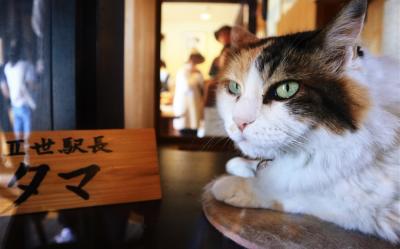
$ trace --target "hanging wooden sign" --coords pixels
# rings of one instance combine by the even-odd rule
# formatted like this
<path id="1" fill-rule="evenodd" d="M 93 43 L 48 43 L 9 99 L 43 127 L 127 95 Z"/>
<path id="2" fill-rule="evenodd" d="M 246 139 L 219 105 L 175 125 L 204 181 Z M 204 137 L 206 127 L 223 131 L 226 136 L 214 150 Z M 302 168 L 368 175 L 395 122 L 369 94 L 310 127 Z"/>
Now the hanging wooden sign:
<path id="1" fill-rule="evenodd" d="M 0 134 L 0 216 L 16 214 L 28 213 L 111 204 L 124 203 L 160 199 L 161 195 L 156 143 L 154 129 L 133 129 L 131 130 L 51 131 L 45 132 L 32 132 L 28 138 L 23 139 L 17 138 L 11 133 Z"/>

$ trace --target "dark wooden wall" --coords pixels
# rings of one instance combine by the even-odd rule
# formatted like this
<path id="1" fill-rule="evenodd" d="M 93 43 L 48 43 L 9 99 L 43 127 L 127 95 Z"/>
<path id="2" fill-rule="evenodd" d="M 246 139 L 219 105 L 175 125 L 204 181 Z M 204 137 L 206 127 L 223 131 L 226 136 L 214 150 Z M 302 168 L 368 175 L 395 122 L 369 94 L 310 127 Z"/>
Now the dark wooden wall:
<path id="1" fill-rule="evenodd" d="M 43 54 L 45 70 L 40 79 L 39 89 L 34 93 L 38 108 L 33 114 L 32 126 L 33 130 L 52 130 L 111 128 L 123 128 L 124 124 L 123 89 L 124 21 L 124 0 L 45 0 L 47 5 L 45 18 L 47 20 L 45 35 L 41 40 L 33 34 L 30 22 L 30 18 L 32 7 L 32 0 L 0 0 L 0 36 L 5 44 L 12 38 L 22 38 L 25 53 L 35 63 L 39 55 L 38 50 Z M 11 130 L 7 111 L 10 104 L 0 95 L 0 115 L 1 125 L 4 130 Z"/>

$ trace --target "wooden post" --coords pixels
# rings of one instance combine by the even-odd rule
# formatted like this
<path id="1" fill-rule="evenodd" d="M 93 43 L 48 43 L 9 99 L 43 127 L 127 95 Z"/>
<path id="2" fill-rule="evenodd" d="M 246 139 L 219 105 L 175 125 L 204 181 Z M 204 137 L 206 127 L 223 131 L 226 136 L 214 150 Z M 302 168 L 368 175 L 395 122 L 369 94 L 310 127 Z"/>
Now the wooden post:
<path id="1" fill-rule="evenodd" d="M 157 0 L 125 0 L 125 31 L 124 76 L 124 92 L 125 128 L 143 128 L 154 127 L 155 123 L 155 98 L 159 96 L 155 96 L 155 78 L 159 75 L 155 75 L 156 47 L 156 40 Z"/>

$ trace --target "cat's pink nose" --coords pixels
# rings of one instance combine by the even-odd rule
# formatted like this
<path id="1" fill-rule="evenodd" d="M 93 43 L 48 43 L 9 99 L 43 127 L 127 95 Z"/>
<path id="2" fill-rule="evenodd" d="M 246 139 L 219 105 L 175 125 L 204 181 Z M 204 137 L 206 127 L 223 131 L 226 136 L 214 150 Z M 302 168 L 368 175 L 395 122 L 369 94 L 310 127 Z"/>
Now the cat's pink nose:
<path id="1" fill-rule="evenodd" d="M 239 118 L 235 118 L 235 116 L 233 119 L 240 131 L 243 132 L 244 129 L 249 125 L 255 121 L 256 120 L 244 120 Z"/>

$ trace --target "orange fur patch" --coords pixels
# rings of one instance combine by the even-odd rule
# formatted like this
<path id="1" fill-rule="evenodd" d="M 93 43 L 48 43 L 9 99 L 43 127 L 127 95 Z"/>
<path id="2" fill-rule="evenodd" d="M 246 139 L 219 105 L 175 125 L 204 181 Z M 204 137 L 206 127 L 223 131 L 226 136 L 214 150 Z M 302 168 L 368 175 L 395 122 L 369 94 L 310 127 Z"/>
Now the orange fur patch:
<path id="1" fill-rule="evenodd" d="M 232 55 L 227 55 L 229 56 L 227 65 L 223 71 L 221 75 L 221 79 L 227 79 L 236 81 L 241 84 L 244 84 L 245 79 L 249 71 L 251 65 L 257 57 L 261 52 L 265 46 L 265 45 L 250 49 L 243 49 L 236 53 Z"/>
<path id="2" fill-rule="evenodd" d="M 351 115 L 356 126 L 357 127 L 359 127 L 366 116 L 367 113 L 371 105 L 370 99 L 369 97 L 368 90 L 364 87 L 352 80 L 352 79 L 347 78 L 342 81 L 344 83 L 344 87 L 347 92 L 350 99 L 351 99 L 351 103 L 349 103 L 349 104 Z"/>

